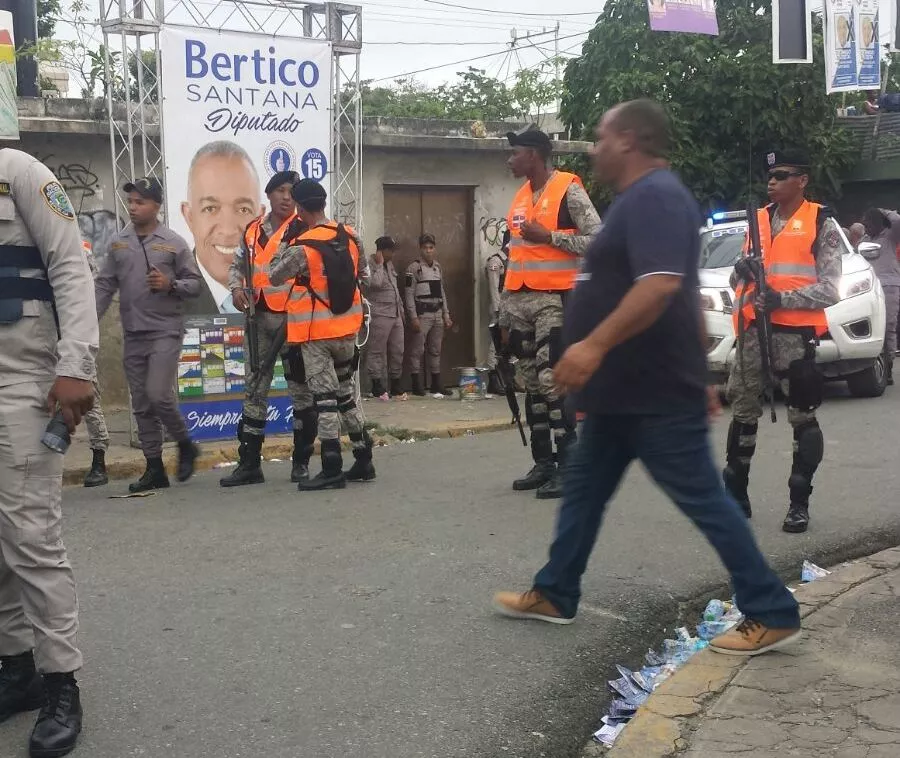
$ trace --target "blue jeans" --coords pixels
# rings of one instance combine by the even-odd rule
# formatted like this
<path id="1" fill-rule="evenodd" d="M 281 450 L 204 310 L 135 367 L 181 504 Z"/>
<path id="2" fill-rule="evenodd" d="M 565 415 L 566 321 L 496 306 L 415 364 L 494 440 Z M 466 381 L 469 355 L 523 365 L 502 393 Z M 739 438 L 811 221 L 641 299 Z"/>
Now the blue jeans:
<path id="1" fill-rule="evenodd" d="M 794 628 L 800 625 L 798 606 L 791 593 L 766 562 L 739 507 L 726 492 L 710 451 L 707 419 L 704 412 L 672 416 L 588 415 L 564 475 L 563 495 L 548 563 L 537 574 L 533 584 L 565 617 L 575 617 L 581 594 L 581 580 L 598 534 L 607 503 L 611 499 L 632 460 L 641 460 L 652 478 L 705 535 L 730 573 L 738 606 L 746 616 L 771 628 Z"/>

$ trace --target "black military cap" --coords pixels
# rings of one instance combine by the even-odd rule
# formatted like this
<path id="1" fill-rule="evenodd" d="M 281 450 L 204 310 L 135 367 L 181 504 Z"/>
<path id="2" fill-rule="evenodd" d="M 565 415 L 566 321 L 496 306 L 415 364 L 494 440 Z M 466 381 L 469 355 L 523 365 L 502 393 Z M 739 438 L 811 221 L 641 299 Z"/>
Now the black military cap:
<path id="1" fill-rule="evenodd" d="M 517 146 L 540 149 L 550 149 L 552 145 L 550 138 L 547 134 L 542 131 L 534 124 L 530 124 L 525 128 L 517 132 L 508 132 L 506 136 L 511 146 Z"/>
<path id="2" fill-rule="evenodd" d="M 383 236 L 376 239 L 375 246 L 376 244 L 376 250 L 394 250 L 396 246 L 395 242 L 393 238 L 389 236 Z"/>
<path id="3" fill-rule="evenodd" d="M 142 197 L 146 199 L 150 199 L 158 203 L 162 203 L 163 197 L 163 192 L 161 183 L 157 179 L 150 177 L 144 177 L 124 185 L 123 189 L 125 193 L 136 192 Z"/>
<path id="4" fill-rule="evenodd" d="M 420 247 L 429 244 L 433 245 L 437 243 L 436 242 L 434 235 L 429 233 L 424 233 L 419 238 L 419 243 Z"/>
<path id="5" fill-rule="evenodd" d="M 771 170 L 779 166 L 790 167 L 800 169 L 809 169 L 811 164 L 808 153 L 800 149 L 792 148 L 780 149 L 766 153 L 766 169 Z"/>
<path id="6" fill-rule="evenodd" d="M 277 188 L 285 184 L 295 185 L 299 179 L 299 175 L 294 171 L 281 171 L 272 176 L 265 188 L 266 195 L 270 194 Z"/>
<path id="7" fill-rule="evenodd" d="M 327 199 L 327 193 L 324 187 L 320 183 L 313 180 L 304 178 L 293 185 L 292 192 L 292 196 L 295 201 L 300 204 L 307 201 L 314 200 L 322 200 Z"/>

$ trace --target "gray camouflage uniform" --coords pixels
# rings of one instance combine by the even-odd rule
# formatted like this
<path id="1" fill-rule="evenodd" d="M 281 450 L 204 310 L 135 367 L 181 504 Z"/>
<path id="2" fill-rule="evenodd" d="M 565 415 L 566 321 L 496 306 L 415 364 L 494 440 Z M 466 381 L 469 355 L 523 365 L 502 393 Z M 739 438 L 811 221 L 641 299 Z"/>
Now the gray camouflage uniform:
<path id="1" fill-rule="evenodd" d="M 83 417 L 89 436 L 89 445 L 92 450 L 104 451 L 108 450 L 110 438 L 101 404 L 99 375 L 93 381 L 94 397 L 93 408 Z M 89 247 L 85 247 L 85 251 L 92 276 L 95 281 L 98 274 L 95 256 Z"/>
<path id="2" fill-rule="evenodd" d="M 361 449 L 366 446 L 365 419 L 362 410 L 356 402 L 355 369 L 353 365 L 356 353 L 356 334 L 337 339 L 317 340 L 303 343 L 301 347 L 308 386 L 312 393 L 319 416 L 318 433 L 320 440 L 340 440 L 341 420 L 346 427 L 354 449 Z M 270 279 L 276 287 L 284 282 L 309 275 L 308 261 L 303 245 L 282 245 L 271 261 Z M 357 279 L 361 287 L 368 286 L 370 276 L 368 261 L 358 236 L 348 228 L 359 249 Z"/>
<path id="3" fill-rule="evenodd" d="M 524 288 L 516 291 L 505 289 L 500 298 L 500 326 L 510 331 L 511 340 L 520 342 L 517 369 L 526 389 L 526 415 L 531 432 L 532 453 L 536 462 L 547 459 L 551 430 L 558 449 L 562 440 L 574 436 L 574 425 L 566 419 L 563 399 L 557 391 L 553 376 L 553 365 L 558 356 L 551 357 L 551 337 L 562 329 L 564 310 L 563 300 L 566 293 L 533 291 Z M 582 258 L 602 223 L 587 193 L 581 185 L 573 182 L 566 192 L 564 205 L 577 231 L 575 235 L 552 232 L 552 246 Z M 542 190 L 533 194 L 533 204 L 537 206 Z M 521 335 L 517 340 L 514 333 Z"/>
<path id="4" fill-rule="evenodd" d="M 45 673 L 68 673 L 82 668 L 82 656 L 76 645 L 78 610 L 74 577 L 61 536 L 61 512 L 63 456 L 42 445 L 41 438 L 50 419 L 46 406 L 48 393 L 58 376 L 88 381 L 95 379 L 99 334 L 91 277 L 73 207 L 51 171 L 33 157 L 14 149 L 0 149 L 0 245 L 8 246 L 0 256 L 12 255 L 12 249 L 42 265 L 9 266 L 5 275 L 49 281 L 58 317 L 58 331 L 50 301 L 0 299 L 0 482 L 0 656 L 20 655 L 34 648 L 38 668 Z"/>
<path id="5" fill-rule="evenodd" d="M 249 355 L 248 334 L 245 330 L 244 347 L 246 380 L 245 385 L 245 398 L 242 411 L 243 430 L 249 434 L 263 436 L 268 412 L 268 397 L 274 374 L 274 360 L 267 368 L 262 365 L 275 343 L 280 341 L 283 346 L 282 355 L 286 354 L 285 336 L 287 328 L 286 314 L 257 306 L 255 314 L 257 345 L 260 363 L 260 373 L 254 374 L 251 370 L 247 359 Z M 307 383 L 285 376 L 292 402 L 294 432 L 302 432 L 304 426 L 315 427 L 315 414 L 312 394 Z M 229 270 L 229 291 L 245 288 L 245 269 L 246 243 L 243 238 Z M 261 223 L 261 231 L 269 238 L 277 231 L 273 226 L 269 213 Z M 270 288 L 276 290 L 284 290 L 283 286 Z M 261 294 L 264 299 L 267 290 Z"/>
<path id="6" fill-rule="evenodd" d="M 730 372 L 726 392 L 733 411 L 726 452 L 727 465 L 723 475 L 728 489 L 749 515 L 750 508 L 747 486 L 751 459 L 755 452 L 759 419 L 763 413 L 762 397 L 765 386 L 757 328 L 752 324 L 747 327 Z M 791 364 L 814 358 L 814 342 L 799 333 L 781 330 L 775 326 L 772 337 L 772 368 L 784 396 L 788 399 L 787 416 L 793 431 L 793 463 L 789 484 L 792 505 L 807 507 L 813 477 L 823 456 L 824 442 L 816 416 L 816 406 L 800 408 L 792 405 L 792 395 L 787 373 Z M 842 247 L 837 224 L 833 218 L 826 218 L 819 231 L 816 244 L 816 283 L 781 295 L 782 307 L 798 310 L 822 310 L 839 301 L 838 285 L 842 272 Z M 787 222 L 775 211 L 771 226 L 773 238 L 783 230 Z M 736 276 L 732 274 L 732 287 L 737 286 Z"/>

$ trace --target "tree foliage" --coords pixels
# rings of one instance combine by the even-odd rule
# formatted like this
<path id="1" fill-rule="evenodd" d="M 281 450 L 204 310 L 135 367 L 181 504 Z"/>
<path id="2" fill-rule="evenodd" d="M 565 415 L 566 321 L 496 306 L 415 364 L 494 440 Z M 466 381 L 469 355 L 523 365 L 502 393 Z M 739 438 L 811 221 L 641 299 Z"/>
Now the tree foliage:
<path id="1" fill-rule="evenodd" d="M 564 80 L 562 118 L 576 132 L 588 139 L 602 114 L 616 103 L 646 96 L 665 104 L 672 120 L 674 141 L 673 164 L 706 207 L 739 206 L 746 201 L 749 184 L 756 199 L 764 198 L 764 155 L 774 149 L 786 146 L 801 147 L 811 154 L 814 166 L 812 178 L 813 193 L 826 200 L 839 192 L 839 178 L 853 163 L 857 149 L 849 135 L 835 125 L 835 100 L 826 95 L 821 29 L 814 29 L 814 64 L 774 65 L 771 60 L 771 8 L 769 0 L 717 0 L 719 36 L 651 32 L 645 0 L 609 0 L 583 49 L 583 55 L 569 63 Z"/>
<path id="2" fill-rule="evenodd" d="M 47 39 L 53 37 L 57 20 L 60 16 L 61 10 L 61 4 L 60 0 L 37 0 L 37 15 L 38 37 L 42 39 Z"/>
<path id="3" fill-rule="evenodd" d="M 399 79 L 391 86 L 373 87 L 370 82 L 362 82 L 361 89 L 363 114 L 369 116 L 495 121 L 513 118 L 524 118 L 549 106 L 560 96 L 561 84 L 552 74 L 554 63 L 551 59 L 538 66 L 520 70 L 510 82 L 487 76 L 484 70 L 471 67 L 464 72 L 459 72 L 455 81 L 435 87 L 429 87 L 413 79 Z"/>

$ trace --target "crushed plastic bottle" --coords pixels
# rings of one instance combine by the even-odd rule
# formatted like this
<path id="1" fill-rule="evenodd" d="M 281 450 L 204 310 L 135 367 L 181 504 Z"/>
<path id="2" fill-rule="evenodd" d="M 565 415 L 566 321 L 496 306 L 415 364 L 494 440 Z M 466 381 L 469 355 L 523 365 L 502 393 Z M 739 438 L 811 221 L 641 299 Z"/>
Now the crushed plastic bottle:
<path id="1" fill-rule="evenodd" d="M 709 601 L 703 614 L 703 620 L 707 622 L 719 622 L 725 614 L 726 610 L 726 605 L 722 600 L 714 599 Z"/>
<path id="2" fill-rule="evenodd" d="M 804 582 L 812 582 L 830 575 L 831 572 L 814 564 L 809 561 L 805 560 L 802 565 L 801 580 Z"/>

